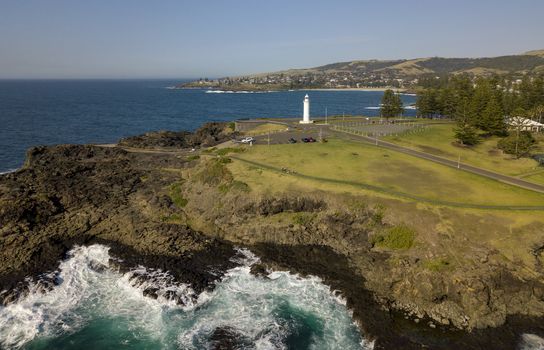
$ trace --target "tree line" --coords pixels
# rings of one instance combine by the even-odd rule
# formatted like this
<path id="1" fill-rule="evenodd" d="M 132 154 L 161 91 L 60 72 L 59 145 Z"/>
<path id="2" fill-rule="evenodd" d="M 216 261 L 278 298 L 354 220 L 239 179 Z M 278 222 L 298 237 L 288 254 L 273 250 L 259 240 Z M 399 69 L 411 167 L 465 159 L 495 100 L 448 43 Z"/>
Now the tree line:
<path id="1" fill-rule="evenodd" d="M 537 77 L 525 77 L 520 81 L 503 77 L 477 78 L 474 82 L 469 76 L 463 75 L 452 76 L 435 78 L 435 81 L 427 81 L 421 82 L 428 87 L 419 90 L 416 106 L 418 117 L 448 117 L 456 120 L 455 137 L 461 144 L 470 146 L 478 143 L 482 137 L 499 136 L 503 138 L 498 144 L 499 148 L 518 157 L 528 154 L 535 141 L 530 133 L 523 131 L 523 125 L 515 125 L 507 120 L 526 118 L 544 123 L 544 80 L 541 76 Z"/>

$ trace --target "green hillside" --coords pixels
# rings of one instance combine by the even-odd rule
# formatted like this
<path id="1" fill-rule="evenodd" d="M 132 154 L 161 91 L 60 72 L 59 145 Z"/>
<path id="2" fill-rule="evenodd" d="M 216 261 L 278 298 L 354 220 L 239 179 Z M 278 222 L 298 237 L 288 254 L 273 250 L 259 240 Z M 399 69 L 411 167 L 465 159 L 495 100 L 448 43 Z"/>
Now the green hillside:
<path id="1" fill-rule="evenodd" d="M 529 75 L 544 74 L 544 50 L 535 50 L 518 55 L 511 55 L 495 57 L 471 58 L 453 58 L 433 57 L 410 59 L 388 60 L 363 60 L 334 63 L 307 69 L 292 69 L 283 71 L 235 77 L 227 77 L 215 80 L 200 80 L 180 85 L 179 87 L 204 87 L 231 90 L 269 90 L 311 88 L 348 88 L 383 87 L 412 88 L 417 85 L 419 77 L 438 76 L 452 74 L 467 74 L 474 77 L 480 76 L 507 75 L 514 79 Z"/>

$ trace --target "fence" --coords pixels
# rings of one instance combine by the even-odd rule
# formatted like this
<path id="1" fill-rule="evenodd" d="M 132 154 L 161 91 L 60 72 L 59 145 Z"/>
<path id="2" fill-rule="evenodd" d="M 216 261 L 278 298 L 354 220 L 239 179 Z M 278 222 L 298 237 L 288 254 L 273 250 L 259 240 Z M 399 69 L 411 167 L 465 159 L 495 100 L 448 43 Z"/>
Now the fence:
<path id="1" fill-rule="evenodd" d="M 405 120 L 382 121 L 384 120 L 376 121 L 361 121 L 335 121 L 331 124 L 331 128 L 334 130 L 362 136 L 374 137 L 379 136 L 387 136 L 394 135 L 392 136 L 421 132 L 426 130 L 428 125 Z"/>

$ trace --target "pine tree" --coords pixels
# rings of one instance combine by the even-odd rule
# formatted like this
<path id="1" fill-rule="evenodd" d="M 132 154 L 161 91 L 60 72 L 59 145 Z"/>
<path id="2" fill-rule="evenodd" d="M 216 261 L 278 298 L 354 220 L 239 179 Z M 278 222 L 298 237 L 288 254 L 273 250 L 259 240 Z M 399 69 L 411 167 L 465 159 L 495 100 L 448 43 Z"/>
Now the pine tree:
<path id="1" fill-rule="evenodd" d="M 459 105 L 458 109 L 455 113 L 456 124 L 456 128 L 454 130 L 455 134 L 455 138 L 462 144 L 471 146 L 477 144 L 479 140 L 478 134 L 476 128 L 471 124 L 472 120 L 468 114 L 469 106 L 468 100 L 464 99 Z"/>
<path id="2" fill-rule="evenodd" d="M 381 102 L 381 107 L 380 112 L 381 116 L 387 119 L 393 117 L 397 117 L 402 114 L 403 110 L 402 106 L 402 102 L 399 95 L 394 93 L 392 89 L 387 89 L 384 93 Z"/>
<path id="3" fill-rule="evenodd" d="M 459 102 L 454 90 L 451 88 L 447 88 L 442 90 L 441 89 L 439 101 L 440 109 L 440 114 L 444 116 L 454 117 L 456 111 L 456 107 Z"/>
<path id="4" fill-rule="evenodd" d="M 481 121 L 481 129 L 487 132 L 489 135 L 504 136 L 507 134 L 507 128 L 504 114 L 503 110 L 501 106 L 494 95 L 491 95 L 484 110 L 482 114 Z"/>
<path id="5" fill-rule="evenodd" d="M 399 93 L 395 93 L 394 96 L 393 106 L 394 112 L 395 117 L 402 116 L 404 112 L 403 103 Z"/>
<path id="6" fill-rule="evenodd" d="M 437 103 L 436 100 L 436 95 L 435 90 L 431 89 L 427 89 L 420 93 L 416 102 L 417 115 L 421 117 L 432 117 L 436 112 Z"/>
<path id="7" fill-rule="evenodd" d="M 470 103 L 470 111 L 469 113 L 472 120 L 472 124 L 477 127 L 483 130 L 486 128 L 485 123 L 483 116 L 484 110 L 486 109 L 488 101 L 492 98 L 492 94 L 489 82 L 483 79 L 479 79 Z"/>
<path id="8" fill-rule="evenodd" d="M 501 149 L 506 153 L 511 154 L 518 158 L 529 155 L 531 151 L 535 146 L 536 142 L 531 133 L 527 131 L 520 131 L 502 139 L 498 142 L 497 146 Z"/>

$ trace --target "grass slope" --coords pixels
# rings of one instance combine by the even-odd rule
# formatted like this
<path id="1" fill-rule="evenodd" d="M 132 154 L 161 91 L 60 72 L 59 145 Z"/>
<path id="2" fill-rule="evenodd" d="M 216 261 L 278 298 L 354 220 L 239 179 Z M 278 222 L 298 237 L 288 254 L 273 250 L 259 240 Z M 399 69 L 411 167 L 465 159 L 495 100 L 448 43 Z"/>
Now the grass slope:
<path id="1" fill-rule="evenodd" d="M 407 155 L 353 142 L 334 139 L 324 144 L 304 144 L 265 146 L 254 146 L 236 157 L 256 164 L 250 165 L 235 161 L 230 167 L 236 177 L 257 191 L 270 191 L 271 183 L 275 189 L 288 190 L 290 186 L 301 184 L 328 191 L 358 193 L 379 192 L 386 195 L 390 192 L 394 197 L 396 192 L 404 193 L 408 196 L 424 198 L 430 201 L 463 203 L 471 205 L 494 206 L 544 206 L 544 195 L 515 187 Z M 285 174 L 274 173 L 258 164 L 266 165 L 276 169 L 284 169 Z M 360 189 L 354 188 L 353 184 L 369 185 Z M 315 180 L 311 186 L 305 179 L 311 179 Z M 298 176 L 291 176 L 294 171 Z M 377 192 L 373 187 L 380 188 Z"/>
<path id="2" fill-rule="evenodd" d="M 513 159 L 510 155 L 504 154 L 495 147 L 499 138 L 493 137 L 486 139 L 475 147 L 465 148 L 457 146 L 452 143 L 454 139 L 454 125 L 445 124 L 447 125 L 434 125 L 421 132 L 412 134 L 406 134 L 399 136 L 388 136 L 383 139 L 412 149 L 429 153 L 452 160 L 457 160 L 461 155 L 461 162 L 499 173 L 512 176 L 519 176 L 527 173 L 536 172 L 539 168 L 537 162 L 530 158 Z M 544 184 L 544 182 L 539 176 L 525 178 L 526 180 Z"/>

